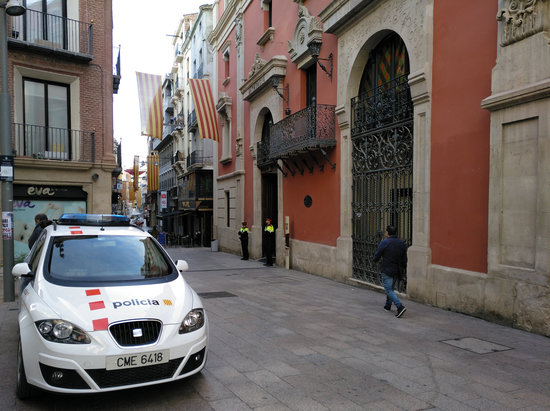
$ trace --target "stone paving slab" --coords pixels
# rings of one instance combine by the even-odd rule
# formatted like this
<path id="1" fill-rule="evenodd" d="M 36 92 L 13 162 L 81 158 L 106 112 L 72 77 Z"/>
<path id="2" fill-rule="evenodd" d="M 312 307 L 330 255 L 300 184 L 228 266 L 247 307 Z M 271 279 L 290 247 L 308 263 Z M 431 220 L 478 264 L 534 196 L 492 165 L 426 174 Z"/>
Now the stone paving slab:
<path id="1" fill-rule="evenodd" d="M 202 294 L 210 324 L 210 341 L 207 365 L 201 374 L 175 383 L 97 395 L 75 396 L 44 395 L 39 399 L 23 402 L 15 399 L 15 356 L 17 341 L 17 302 L 0 303 L 0 410 L 124 409 L 151 410 L 333 410 L 550 410 L 550 338 L 405 300 L 408 311 L 399 320 L 382 308 L 385 298 L 382 293 L 340 283 L 298 271 L 264 267 L 259 261 L 243 261 L 237 256 L 204 248 L 167 248 L 174 259 L 183 258 L 189 262 L 190 270 L 185 276 L 198 293 Z"/>

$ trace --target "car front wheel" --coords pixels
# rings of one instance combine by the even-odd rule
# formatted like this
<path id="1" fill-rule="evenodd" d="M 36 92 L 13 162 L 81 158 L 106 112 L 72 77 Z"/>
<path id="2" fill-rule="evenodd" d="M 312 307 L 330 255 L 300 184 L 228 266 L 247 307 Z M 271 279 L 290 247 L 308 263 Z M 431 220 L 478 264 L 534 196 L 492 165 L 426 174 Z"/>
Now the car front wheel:
<path id="1" fill-rule="evenodd" d="M 36 395 L 37 389 L 33 386 L 27 382 L 24 366 L 22 353 L 22 349 L 21 340 L 19 339 L 17 359 L 17 377 L 16 394 L 18 398 L 22 400 L 30 398 Z"/>

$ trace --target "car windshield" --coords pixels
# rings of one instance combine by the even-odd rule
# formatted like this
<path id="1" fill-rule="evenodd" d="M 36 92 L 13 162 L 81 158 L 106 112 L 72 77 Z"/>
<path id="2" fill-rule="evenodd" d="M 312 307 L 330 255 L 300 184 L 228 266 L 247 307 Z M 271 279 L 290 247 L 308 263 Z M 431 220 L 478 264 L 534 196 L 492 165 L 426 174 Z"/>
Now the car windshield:
<path id="1" fill-rule="evenodd" d="M 157 279 L 169 276 L 174 273 L 172 266 L 158 246 L 150 237 L 103 235 L 61 236 L 54 238 L 49 253 L 50 257 L 46 272 L 46 277 L 53 282 L 74 282 L 78 283 L 142 281 L 146 279 Z"/>

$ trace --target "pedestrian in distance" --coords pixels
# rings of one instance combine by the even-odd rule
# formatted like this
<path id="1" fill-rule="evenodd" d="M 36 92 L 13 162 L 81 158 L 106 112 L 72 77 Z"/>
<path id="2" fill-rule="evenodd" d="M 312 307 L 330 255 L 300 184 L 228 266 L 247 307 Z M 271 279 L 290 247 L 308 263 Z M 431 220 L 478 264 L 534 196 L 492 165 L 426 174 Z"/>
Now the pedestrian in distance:
<path id="1" fill-rule="evenodd" d="M 238 235 L 240 239 L 242 251 L 242 256 L 241 260 L 248 260 L 249 258 L 248 245 L 248 240 L 250 231 L 248 227 L 247 226 L 247 222 L 242 222 L 242 225 L 238 232 Z"/>
<path id="2" fill-rule="evenodd" d="M 263 265 L 269 266 L 273 266 L 272 250 L 274 243 L 274 228 L 272 224 L 272 220 L 269 218 L 266 219 L 266 224 L 264 228 L 264 236 L 263 234 L 266 259 L 266 263 Z"/>
<path id="3" fill-rule="evenodd" d="M 373 257 L 373 261 L 376 262 L 382 258 L 381 271 L 382 282 L 386 293 L 386 302 L 384 306 L 384 310 L 391 311 L 392 303 L 397 307 L 396 317 L 400 318 L 406 310 L 405 306 L 401 303 L 398 297 L 394 291 L 396 283 L 403 275 L 407 264 L 407 247 L 405 243 L 396 236 L 396 228 L 391 225 L 386 226 L 385 239 L 381 241 Z"/>
<path id="4" fill-rule="evenodd" d="M 35 243 L 38 238 L 39 238 L 40 234 L 45 227 L 51 224 L 51 221 L 49 221 L 46 214 L 40 213 L 35 216 L 34 219 L 36 225 L 30 237 L 29 236 L 28 245 L 29 249 L 32 249 L 33 244 Z"/>

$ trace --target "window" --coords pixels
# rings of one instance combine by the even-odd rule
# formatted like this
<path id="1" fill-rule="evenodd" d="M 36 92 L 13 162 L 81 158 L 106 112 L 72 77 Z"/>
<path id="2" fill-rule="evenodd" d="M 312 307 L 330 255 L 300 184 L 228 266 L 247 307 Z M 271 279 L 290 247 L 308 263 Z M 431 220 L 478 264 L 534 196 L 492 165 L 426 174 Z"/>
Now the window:
<path id="1" fill-rule="evenodd" d="M 40 154 L 47 158 L 62 159 L 69 159 L 70 149 L 69 128 L 70 130 L 69 86 L 35 79 L 23 78 L 23 94 L 25 134 L 24 145 L 24 152 L 27 156 Z"/>
<path id="2" fill-rule="evenodd" d="M 231 120 L 227 116 L 223 116 L 222 133 L 222 159 L 226 159 L 231 158 L 231 152 L 230 148 L 231 138 Z"/>
<path id="3" fill-rule="evenodd" d="M 25 3 L 27 10 L 25 15 L 26 27 L 26 40 L 30 42 L 37 42 L 46 41 L 52 43 L 61 48 L 67 49 L 67 7 L 66 0 L 27 0 Z"/>
<path id="4" fill-rule="evenodd" d="M 166 277 L 172 278 L 177 275 L 163 253 L 151 238 L 125 235 L 84 235 L 67 237 L 63 236 L 55 237 L 50 245 L 47 258 L 47 267 L 46 278 L 53 283 L 79 286 L 90 281 L 94 283 L 101 282 L 117 283 L 140 282 Z M 113 253 L 116 248 L 117 252 Z"/>
<path id="5" fill-rule="evenodd" d="M 409 60 L 405 45 L 402 39 L 396 34 L 392 34 L 387 37 L 372 51 L 367 64 L 362 75 L 359 93 L 361 95 L 365 93 L 372 93 L 375 88 L 385 86 L 389 87 L 392 81 L 409 73 Z"/>
<path id="6" fill-rule="evenodd" d="M 264 12 L 264 30 L 267 30 L 268 28 L 273 26 L 272 17 L 272 7 L 273 3 L 272 0 L 263 0 L 261 5 Z"/>
<path id="7" fill-rule="evenodd" d="M 229 46 L 228 46 L 223 53 L 224 69 L 225 80 L 224 85 L 226 85 L 228 80 L 230 76 L 230 57 Z"/>

